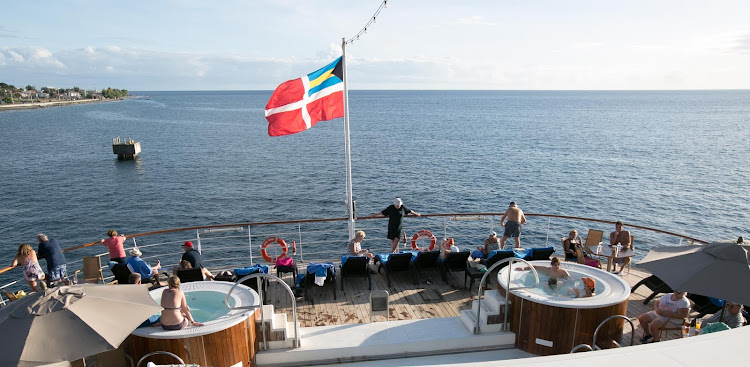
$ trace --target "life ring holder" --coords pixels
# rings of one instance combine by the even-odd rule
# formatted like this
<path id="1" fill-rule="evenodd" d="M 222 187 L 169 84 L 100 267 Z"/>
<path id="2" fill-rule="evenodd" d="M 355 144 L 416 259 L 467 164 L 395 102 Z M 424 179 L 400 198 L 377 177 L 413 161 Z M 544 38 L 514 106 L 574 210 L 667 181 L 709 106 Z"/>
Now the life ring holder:
<path id="1" fill-rule="evenodd" d="M 435 236 L 428 230 L 421 230 L 414 234 L 411 240 L 411 250 L 420 250 L 417 244 L 417 240 L 421 238 L 430 238 L 429 251 L 434 251 L 437 241 Z"/>
<path id="2" fill-rule="evenodd" d="M 265 239 L 262 244 L 260 252 L 262 257 L 268 262 L 274 265 L 277 260 L 286 256 L 288 252 L 288 247 L 285 241 L 281 238 L 272 236 Z M 272 257 L 268 254 L 267 249 L 269 245 L 274 243 L 278 244 L 281 248 L 282 252 L 279 256 Z"/>

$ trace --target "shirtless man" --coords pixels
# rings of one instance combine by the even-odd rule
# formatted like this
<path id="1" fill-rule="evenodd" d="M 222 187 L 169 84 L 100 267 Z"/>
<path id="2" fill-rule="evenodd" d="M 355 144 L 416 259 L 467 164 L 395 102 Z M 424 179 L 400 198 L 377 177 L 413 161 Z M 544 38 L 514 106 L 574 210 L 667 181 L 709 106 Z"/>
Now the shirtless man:
<path id="1" fill-rule="evenodd" d="M 623 229 L 623 221 L 617 221 L 615 225 L 616 226 L 616 230 L 610 233 L 610 245 L 613 247 L 617 245 L 622 245 L 622 250 L 625 251 L 629 250 L 633 250 L 632 238 L 630 232 Z M 615 272 L 616 274 L 622 272 L 625 266 L 629 264 L 631 260 L 629 257 L 622 259 L 614 259 L 615 264 L 620 263 L 621 265 L 620 270 Z"/>
<path id="2" fill-rule="evenodd" d="M 508 238 L 509 237 L 515 237 L 515 247 L 520 249 L 520 239 L 521 225 L 527 222 L 522 210 L 518 208 L 515 202 L 511 202 L 509 207 L 503 215 L 501 219 L 500 225 L 505 227 L 504 235 L 501 241 L 500 248 L 503 249 Z M 507 224 L 503 222 L 507 219 Z"/>
<path id="3" fill-rule="evenodd" d="M 545 273 L 549 276 L 549 284 L 552 285 L 556 284 L 559 278 L 566 278 L 571 275 L 565 270 L 560 268 L 560 259 L 554 256 L 551 260 L 549 267 L 545 266 L 535 265 L 534 268 L 541 271 Z M 523 271 L 526 270 L 530 270 L 530 267 L 522 267 L 515 269 Z"/>

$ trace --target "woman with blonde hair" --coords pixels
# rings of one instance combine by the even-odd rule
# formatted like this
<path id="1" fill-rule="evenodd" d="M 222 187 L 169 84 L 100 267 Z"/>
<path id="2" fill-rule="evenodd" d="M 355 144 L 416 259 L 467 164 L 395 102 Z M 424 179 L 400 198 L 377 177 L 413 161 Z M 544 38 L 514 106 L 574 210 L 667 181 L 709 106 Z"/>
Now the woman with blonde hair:
<path id="1" fill-rule="evenodd" d="M 168 280 L 168 288 L 163 291 L 160 304 L 164 309 L 161 314 L 160 322 L 161 326 L 164 330 L 179 330 L 190 324 L 194 326 L 203 326 L 203 324 L 194 320 L 187 304 L 184 293 L 180 288 L 181 283 L 178 277 L 173 275 Z"/>
<path id="2" fill-rule="evenodd" d="M 19 247 L 16 255 L 11 265 L 12 269 L 18 266 L 24 266 L 23 274 L 25 279 L 33 292 L 37 291 L 37 281 L 41 283 L 42 290 L 46 290 L 45 275 L 38 262 L 38 259 L 36 253 L 30 245 L 26 243 L 22 243 Z"/>

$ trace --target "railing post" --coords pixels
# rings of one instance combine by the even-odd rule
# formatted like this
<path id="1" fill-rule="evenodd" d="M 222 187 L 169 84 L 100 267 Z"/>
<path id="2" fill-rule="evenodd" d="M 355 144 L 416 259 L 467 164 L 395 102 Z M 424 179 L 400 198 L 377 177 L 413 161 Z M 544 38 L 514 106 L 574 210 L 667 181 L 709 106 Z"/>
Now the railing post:
<path id="1" fill-rule="evenodd" d="M 197 241 L 196 239 L 197 244 L 197 248 L 198 252 L 202 254 L 201 240 L 200 235 L 200 231 L 198 230 L 196 230 L 196 235 Z"/>
<path id="2" fill-rule="evenodd" d="M 299 248 L 300 258 L 300 262 L 304 261 L 303 260 L 302 251 L 301 247 L 302 243 L 301 224 L 298 223 L 298 229 L 299 245 L 298 243 Z M 297 280 L 298 279 L 294 279 L 295 283 Z"/>
<path id="3" fill-rule="evenodd" d="M 250 265 L 253 266 L 253 258 L 252 247 L 252 243 L 251 226 L 248 225 L 248 241 L 250 260 Z"/>

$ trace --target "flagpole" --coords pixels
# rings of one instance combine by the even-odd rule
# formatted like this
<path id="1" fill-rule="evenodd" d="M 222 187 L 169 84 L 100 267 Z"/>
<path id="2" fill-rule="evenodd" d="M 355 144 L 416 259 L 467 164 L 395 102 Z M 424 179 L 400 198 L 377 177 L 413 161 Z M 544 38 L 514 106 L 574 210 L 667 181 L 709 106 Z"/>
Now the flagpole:
<path id="1" fill-rule="evenodd" d="M 348 91 L 347 71 L 346 62 L 346 39 L 342 37 L 342 52 L 343 90 L 344 112 L 345 155 L 346 175 L 346 198 L 348 217 L 348 230 L 350 239 L 354 238 L 354 211 L 352 182 L 351 163 L 350 135 L 349 120 Z"/>

